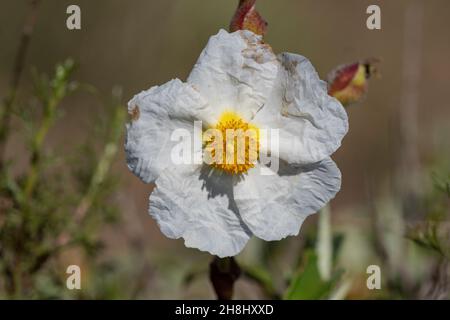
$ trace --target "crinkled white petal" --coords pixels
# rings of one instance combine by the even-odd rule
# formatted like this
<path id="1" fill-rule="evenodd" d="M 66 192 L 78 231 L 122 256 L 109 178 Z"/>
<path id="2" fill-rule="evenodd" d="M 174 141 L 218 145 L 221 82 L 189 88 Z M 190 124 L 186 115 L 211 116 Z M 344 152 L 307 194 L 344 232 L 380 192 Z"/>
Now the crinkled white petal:
<path id="1" fill-rule="evenodd" d="M 150 197 L 150 205 L 149 212 L 156 220 L 161 230 L 167 237 L 176 239 L 183 236 L 186 247 L 193 247 L 220 257 L 233 256 L 241 251 L 251 236 L 251 233 L 237 212 L 235 204 L 232 198 L 232 185 L 231 176 L 220 176 L 213 173 L 208 167 L 182 166 L 177 166 L 165 169 L 156 181 L 156 187 Z"/>
<path id="2" fill-rule="evenodd" d="M 162 170 L 172 164 L 171 149 L 180 141 L 171 141 L 171 135 L 175 129 L 185 129 L 192 133 L 195 119 L 202 119 L 203 114 L 207 114 L 207 103 L 191 85 L 183 83 L 179 80 L 175 79 L 161 86 L 153 87 L 136 95 L 128 104 L 129 113 L 134 115 L 134 119 L 127 127 L 127 132 L 125 146 L 128 168 L 146 183 L 154 182 Z"/>
<path id="3" fill-rule="evenodd" d="M 279 57 L 281 65 L 276 82 L 271 95 L 265 106 L 258 112 L 253 121 L 259 127 L 269 129 L 279 129 L 279 157 L 291 164 L 306 164 L 320 161 L 331 155 L 340 145 L 342 139 L 348 130 L 348 120 L 346 112 L 340 102 L 327 94 L 327 84 L 321 80 L 309 60 L 302 56 L 283 52 Z"/>
<path id="4" fill-rule="evenodd" d="M 275 81 L 279 67 L 279 62 L 269 46 L 262 43 L 262 37 L 246 30 L 229 33 L 222 29 L 218 34 L 210 38 L 207 45 L 201 54 L 187 81 L 200 91 L 215 111 L 215 118 L 210 121 L 217 120 L 224 110 L 233 110 L 247 120 L 251 119 L 265 103 Z"/>
<path id="5" fill-rule="evenodd" d="M 234 188 L 234 199 L 244 222 L 256 236 L 267 241 L 279 240 L 291 235 L 297 235 L 303 222 L 307 216 L 316 212 L 332 199 L 340 189 L 341 181 L 340 171 L 331 159 L 328 158 L 318 163 L 303 167 L 294 167 L 287 164 L 281 165 L 279 172 L 273 175 L 261 175 L 259 168 L 253 168 Z"/>

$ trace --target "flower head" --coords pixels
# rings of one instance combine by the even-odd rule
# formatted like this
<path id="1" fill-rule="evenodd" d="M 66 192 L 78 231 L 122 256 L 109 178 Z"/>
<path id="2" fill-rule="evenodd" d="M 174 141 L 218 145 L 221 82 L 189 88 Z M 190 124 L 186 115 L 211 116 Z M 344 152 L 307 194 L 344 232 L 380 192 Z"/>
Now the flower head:
<path id="1" fill-rule="evenodd" d="M 304 219 L 324 206 L 340 189 L 341 175 L 330 156 L 339 146 L 348 129 L 347 115 L 340 102 L 327 94 L 327 84 L 320 80 L 312 64 L 303 56 L 287 53 L 275 55 L 270 46 L 262 42 L 261 37 L 248 30 L 242 30 L 231 33 L 222 30 L 210 39 L 185 83 L 176 79 L 137 94 L 127 105 L 133 120 L 127 126 L 126 152 L 128 165 L 131 171 L 147 183 L 155 183 L 156 187 L 150 197 L 149 213 L 155 218 L 162 232 L 169 238 L 185 238 L 185 244 L 221 257 L 232 256 L 240 252 L 252 235 L 268 241 L 281 239 L 287 236 L 298 234 Z M 181 129 L 195 137 L 200 136 L 200 148 L 192 147 L 194 155 L 201 152 L 203 161 L 199 163 L 173 163 L 173 149 L 181 142 L 172 140 L 172 132 Z M 268 130 L 278 130 L 270 144 L 264 143 Z M 201 121 L 202 125 L 200 132 L 195 128 L 194 121 Z M 271 156 L 272 162 L 263 161 L 262 154 Z M 235 143 L 241 134 L 245 143 Z M 278 167 L 271 166 L 273 161 L 279 163 Z M 238 134 L 229 136 L 229 132 Z"/>

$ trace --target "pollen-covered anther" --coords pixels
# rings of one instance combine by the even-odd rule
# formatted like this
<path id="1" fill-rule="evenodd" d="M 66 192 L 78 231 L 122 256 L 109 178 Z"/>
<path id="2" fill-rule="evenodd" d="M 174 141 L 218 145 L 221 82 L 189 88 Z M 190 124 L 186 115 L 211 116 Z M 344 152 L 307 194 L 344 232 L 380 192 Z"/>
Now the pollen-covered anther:
<path id="1" fill-rule="evenodd" d="M 259 128 L 246 122 L 236 114 L 231 112 L 225 112 L 220 118 L 215 126 L 205 131 L 203 137 L 205 148 L 204 147 L 205 162 L 214 168 L 225 172 L 229 174 L 237 175 L 245 173 L 250 169 L 254 167 L 259 155 Z"/>

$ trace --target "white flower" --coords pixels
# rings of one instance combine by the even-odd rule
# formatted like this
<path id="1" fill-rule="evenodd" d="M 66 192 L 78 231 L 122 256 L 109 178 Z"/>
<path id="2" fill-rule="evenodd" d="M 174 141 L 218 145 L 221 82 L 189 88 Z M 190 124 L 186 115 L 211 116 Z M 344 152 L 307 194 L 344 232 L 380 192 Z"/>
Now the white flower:
<path id="1" fill-rule="evenodd" d="M 136 95 L 129 103 L 128 108 L 133 120 L 127 127 L 126 152 L 128 165 L 131 171 L 147 183 L 155 183 L 156 187 L 150 197 L 149 213 L 155 218 L 162 232 L 169 238 L 184 238 L 186 247 L 194 247 L 220 257 L 233 256 L 240 252 L 252 235 L 268 241 L 279 240 L 287 236 L 298 234 L 301 226 L 306 217 L 322 208 L 340 190 L 341 178 L 340 171 L 329 157 L 339 146 L 348 129 L 348 122 L 346 112 L 338 101 L 327 95 L 327 84 L 320 80 L 312 64 L 305 58 L 299 55 L 284 53 L 276 56 L 268 45 L 262 42 L 261 37 L 245 30 L 231 33 L 222 30 L 216 35 L 211 37 L 186 82 L 176 79 L 158 87 L 153 87 Z M 219 165 L 175 165 L 171 160 L 171 150 L 177 142 L 170 139 L 173 130 L 181 128 L 193 132 L 194 120 L 200 120 L 210 127 L 228 126 L 225 114 L 231 113 L 240 124 L 265 129 L 279 129 L 279 148 L 280 168 L 272 175 L 261 175 L 258 169 L 262 164 L 258 163 L 231 170 Z"/>

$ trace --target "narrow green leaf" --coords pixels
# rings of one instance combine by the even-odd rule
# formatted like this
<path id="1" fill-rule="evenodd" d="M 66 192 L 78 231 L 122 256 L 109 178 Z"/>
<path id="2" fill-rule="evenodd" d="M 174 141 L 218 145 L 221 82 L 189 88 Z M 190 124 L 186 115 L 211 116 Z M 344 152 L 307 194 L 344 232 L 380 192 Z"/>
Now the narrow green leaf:
<path id="1" fill-rule="evenodd" d="M 304 300 L 323 299 L 328 297 L 342 274 L 340 271 L 333 274 L 328 282 L 323 280 L 322 281 L 318 267 L 318 257 L 314 251 L 306 251 L 306 263 L 303 269 L 298 272 L 293 278 L 284 296 L 284 299 L 291 300 Z"/>

